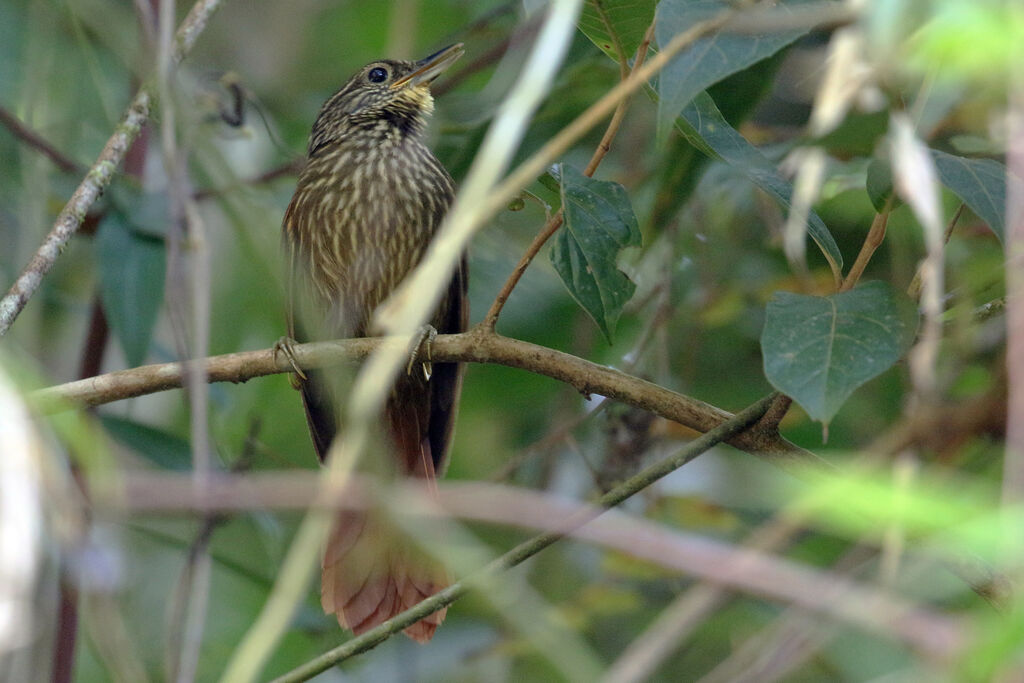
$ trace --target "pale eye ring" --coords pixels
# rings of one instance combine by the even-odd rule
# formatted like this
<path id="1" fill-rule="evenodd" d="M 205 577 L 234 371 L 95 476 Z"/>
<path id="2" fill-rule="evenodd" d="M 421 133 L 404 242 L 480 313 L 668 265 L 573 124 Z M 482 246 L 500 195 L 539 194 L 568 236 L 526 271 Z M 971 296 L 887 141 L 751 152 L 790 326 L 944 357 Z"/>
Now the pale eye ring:
<path id="1" fill-rule="evenodd" d="M 367 74 L 367 81 L 374 83 L 381 83 L 387 80 L 389 76 L 388 69 L 381 67 L 373 67 Z"/>

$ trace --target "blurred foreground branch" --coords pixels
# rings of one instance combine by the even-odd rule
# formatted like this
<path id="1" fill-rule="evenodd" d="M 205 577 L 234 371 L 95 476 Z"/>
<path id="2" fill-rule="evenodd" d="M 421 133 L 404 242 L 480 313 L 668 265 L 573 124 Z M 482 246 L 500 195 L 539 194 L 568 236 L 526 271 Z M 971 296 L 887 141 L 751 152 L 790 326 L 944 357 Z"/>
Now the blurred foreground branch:
<path id="1" fill-rule="evenodd" d="M 294 683 L 307 680 L 346 659 L 370 649 L 407 626 L 460 598 L 479 582 L 515 566 L 569 534 L 624 551 L 653 562 L 731 586 L 818 611 L 892 635 L 911 644 L 929 658 L 944 659 L 961 650 L 968 635 L 963 624 L 944 615 L 919 608 L 896 597 L 823 572 L 819 572 L 745 549 L 737 549 L 708 539 L 667 530 L 654 523 L 613 513 L 594 524 L 587 523 L 719 443 L 731 439 L 758 422 L 775 398 L 770 394 L 658 463 L 652 465 L 599 498 L 593 506 L 554 500 L 539 494 L 484 485 L 444 486 L 439 501 L 439 514 L 455 514 L 478 520 L 548 529 L 514 548 L 474 574 L 466 577 L 391 620 L 275 679 L 275 683 Z M 430 497 L 402 497 L 403 503 L 419 502 L 420 512 L 431 510 Z"/>
<path id="2" fill-rule="evenodd" d="M 568 535 L 611 548 L 702 579 L 716 586 L 742 590 L 853 623 L 907 642 L 928 657 L 950 658 L 966 643 L 965 625 L 943 614 L 910 603 L 876 588 L 862 585 L 830 572 L 803 566 L 769 555 L 760 547 L 742 547 L 674 529 L 669 530 L 654 522 L 612 511 L 583 528 L 582 524 L 605 512 L 601 507 L 563 499 L 530 490 L 494 484 L 440 481 L 436 498 L 421 484 L 410 482 L 396 485 L 387 499 L 403 501 L 396 513 L 455 518 L 543 530 L 547 533 L 513 550 L 522 554 L 524 545 L 537 549 L 538 538 Z M 339 509 L 360 509 L 383 497 L 367 493 L 375 487 L 374 481 L 360 477 L 330 489 L 327 497 L 316 471 L 218 475 L 197 490 L 189 474 L 148 472 L 132 474 L 106 483 L 94 482 L 97 507 L 134 514 L 179 511 L 202 514 L 274 508 L 306 509 L 312 499 Z M 697 447 L 690 445 L 639 474 L 598 501 L 598 505 L 609 507 L 642 489 L 692 459 L 742 425 L 755 421 L 770 401 L 766 398 L 727 423 Z M 282 677 L 282 681 L 305 679 Z M 397 624 L 388 633 L 398 633 Z"/>
<path id="3" fill-rule="evenodd" d="M 556 528 L 527 540 L 493 561 L 477 572 L 460 580 L 401 614 L 276 679 L 274 683 L 305 681 L 346 659 L 371 649 L 409 625 L 449 605 L 467 593 L 475 585 L 521 563 L 597 517 L 607 508 L 613 507 L 722 441 L 738 434 L 755 423 L 763 414 L 770 403 L 770 398 L 761 400 L 689 444 L 673 455 L 647 468 L 599 498 L 595 507 L 587 507 L 567 516 L 557 516 L 547 519 L 562 519 Z"/>

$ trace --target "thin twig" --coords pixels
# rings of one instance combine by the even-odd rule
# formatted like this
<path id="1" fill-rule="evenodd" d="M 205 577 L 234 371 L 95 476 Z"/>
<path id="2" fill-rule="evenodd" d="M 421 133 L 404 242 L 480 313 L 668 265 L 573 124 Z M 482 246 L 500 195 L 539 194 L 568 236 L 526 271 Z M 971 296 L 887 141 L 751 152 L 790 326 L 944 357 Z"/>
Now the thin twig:
<path id="1" fill-rule="evenodd" d="M 195 191 L 192 196 L 195 200 L 200 201 L 218 197 L 239 188 L 266 184 L 285 176 L 297 175 L 305 164 L 305 160 L 300 158 L 289 161 L 274 167 L 252 178 L 238 181 L 220 188 L 207 188 Z"/>
<path id="2" fill-rule="evenodd" d="M 0 107 L 0 121 L 13 135 L 41 153 L 48 158 L 62 171 L 66 173 L 81 174 L 86 172 L 86 168 L 62 152 L 25 124 L 20 121 L 16 116 L 5 108 Z"/>
<path id="3" fill-rule="evenodd" d="M 891 196 L 881 211 L 875 215 L 860 251 L 855 262 L 851 267 L 839 288 L 840 292 L 848 291 L 856 285 L 874 253 L 883 241 L 886 233 L 887 224 L 893 201 Z"/>
<path id="4" fill-rule="evenodd" d="M 167 241 L 168 253 L 167 296 L 172 317 L 180 321 L 174 330 L 186 383 L 188 402 L 193 477 L 197 486 L 211 475 L 211 451 L 208 424 L 208 384 L 202 360 L 209 354 L 210 268 L 210 252 L 204 223 L 197 208 L 188 177 L 188 149 L 179 145 L 177 120 L 179 113 L 173 74 L 178 63 L 172 43 L 176 4 L 172 1 L 161 1 L 157 9 L 157 49 L 156 90 L 161 106 L 159 126 L 163 165 L 167 176 L 167 192 L 169 200 Z M 171 642 L 178 637 L 179 651 L 169 651 L 169 666 L 177 683 L 189 683 L 194 680 L 199 659 L 209 599 L 212 565 L 207 545 L 213 530 L 211 525 L 200 543 L 194 545 L 178 585 L 176 607 L 182 610 L 181 631 L 171 634 Z"/>
<path id="5" fill-rule="evenodd" d="M 485 316 L 482 324 L 485 328 L 493 330 L 500 314 L 512 291 L 542 247 L 561 226 L 563 222 L 563 209 L 561 208 L 548 221 L 531 243 L 502 287 Z M 592 176 L 608 152 L 621 124 L 630 100 L 625 96 L 618 104 L 606 130 L 583 173 L 588 177 Z M 620 59 L 621 81 L 625 81 L 632 74 L 643 66 L 650 43 L 653 38 L 654 24 L 652 21 L 638 49 L 633 67 L 631 71 L 623 58 Z"/>
<path id="6" fill-rule="evenodd" d="M 923 262 L 918 268 L 907 290 L 908 296 L 915 300 L 920 298 L 922 290 L 922 274 L 924 267 Z M 943 244 L 948 244 L 951 235 L 962 214 L 965 209 L 965 204 L 961 203 L 956 210 L 947 225 L 943 235 Z"/>
<path id="7" fill-rule="evenodd" d="M 73 580 L 66 576 L 60 581 L 60 603 L 57 630 L 54 640 L 54 655 L 50 683 L 70 683 L 73 679 L 74 665 L 79 625 L 79 616 L 78 612 L 79 592 Z M 99 373 L 109 337 L 109 330 L 98 292 L 94 297 L 87 335 L 80 361 L 79 378 L 92 377 Z M 84 499 L 88 500 L 88 490 L 80 468 L 75 460 L 71 460 L 69 469 L 73 479 Z M 88 524 L 88 517 L 83 520 Z"/>
<path id="8" fill-rule="evenodd" d="M 139 90 L 113 134 L 109 139 L 95 162 L 58 216 L 51 230 L 36 253 L 0 302 L 0 337 L 5 334 L 41 283 L 42 279 L 52 267 L 64 246 L 80 226 L 88 210 L 111 181 L 131 144 L 150 115 L 152 85 L 145 85 Z M 176 65 L 187 55 L 212 14 L 219 7 L 220 0 L 197 0 L 177 31 L 172 59 Z"/>
<path id="9" fill-rule="evenodd" d="M 205 610 L 193 609 L 195 595 L 199 593 L 206 594 L 205 590 L 197 591 L 196 584 L 208 583 L 212 558 L 209 548 L 214 532 L 229 520 L 228 515 L 206 512 L 200 528 L 188 549 L 185 564 L 181 570 L 169 608 L 167 634 L 166 656 L 168 681 L 194 680 L 196 659 L 185 655 L 190 651 L 198 654 L 198 642 L 189 647 L 188 641 L 201 639 L 202 629 L 189 624 L 188 617 L 205 614 Z M 247 470 L 251 465 L 260 426 L 260 420 L 252 420 L 239 456 L 230 470 L 234 474 Z M 188 490 L 196 491 L 197 487 L 193 478 L 189 477 Z"/>

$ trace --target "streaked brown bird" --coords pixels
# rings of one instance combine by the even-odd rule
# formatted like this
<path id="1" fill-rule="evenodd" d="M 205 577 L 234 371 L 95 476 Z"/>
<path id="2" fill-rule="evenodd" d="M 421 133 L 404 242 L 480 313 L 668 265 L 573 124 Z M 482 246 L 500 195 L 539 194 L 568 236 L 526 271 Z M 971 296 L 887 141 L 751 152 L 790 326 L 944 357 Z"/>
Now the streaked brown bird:
<path id="1" fill-rule="evenodd" d="M 418 62 L 382 60 L 364 66 L 322 106 L 311 133 L 306 164 L 284 217 L 283 238 L 288 265 L 288 336 L 297 341 L 367 336 L 372 314 L 422 258 L 453 199 L 453 179 L 423 142 L 426 117 L 434 110 L 429 84 L 462 55 L 462 44 L 450 46 Z M 389 532 L 379 513 L 345 512 L 338 516 L 324 551 L 321 594 L 324 611 L 336 614 L 340 624 L 359 635 L 447 586 L 447 575 L 435 563 L 419 557 Z M 443 471 L 450 445 L 462 378 L 461 365 L 437 364 L 431 372 L 411 372 L 397 380 L 385 405 L 381 431 L 397 475 L 433 480 Z M 307 372 L 298 381 L 316 453 L 323 462 L 340 425 L 341 386 L 328 370 Z M 467 322 L 466 265 L 463 259 L 430 323 L 440 333 L 464 332 Z M 404 631 L 419 642 L 428 641 L 446 614 L 441 610 Z"/>

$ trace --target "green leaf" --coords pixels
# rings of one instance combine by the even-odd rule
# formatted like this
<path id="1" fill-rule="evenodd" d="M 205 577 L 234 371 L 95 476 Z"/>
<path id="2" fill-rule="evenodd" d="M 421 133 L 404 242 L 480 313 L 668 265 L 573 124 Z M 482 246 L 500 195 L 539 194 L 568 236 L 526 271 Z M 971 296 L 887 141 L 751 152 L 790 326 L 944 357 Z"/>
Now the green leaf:
<path id="1" fill-rule="evenodd" d="M 931 150 L 940 182 L 961 199 L 976 214 L 985 221 L 998 238 L 1003 242 L 1005 229 L 1006 184 L 1007 172 L 1005 165 L 989 159 L 970 159 L 949 154 L 936 150 Z"/>
<path id="2" fill-rule="evenodd" d="M 611 343 L 615 326 L 624 305 L 633 295 L 636 286 L 616 265 L 621 248 L 641 245 L 642 239 L 635 216 L 625 189 L 617 183 L 593 180 L 568 165 L 560 164 L 558 169 L 565 226 L 556 234 L 550 254 L 551 262 L 572 296 L 594 320 Z"/>
<path id="3" fill-rule="evenodd" d="M 785 45 L 780 45 L 772 50 L 767 50 L 751 62 L 732 69 L 722 68 L 731 61 L 725 51 L 711 68 L 717 67 L 720 74 L 712 78 L 705 78 L 695 70 L 691 79 L 705 84 L 685 97 L 688 102 L 672 115 L 681 114 L 674 123 L 689 143 L 708 156 L 719 159 L 743 172 L 758 186 L 787 208 L 791 207 L 792 185 L 781 177 L 773 163 L 766 158 L 725 120 L 711 96 L 701 90 L 771 55 Z M 676 33 L 665 28 L 665 17 L 677 24 L 681 16 L 692 12 L 700 16 L 693 21 L 707 18 L 726 8 L 726 3 L 715 0 L 665 0 L 659 5 L 656 35 L 660 44 L 664 44 Z M 843 259 L 835 240 L 819 216 L 812 210 L 808 217 L 808 233 L 819 247 L 835 273 L 841 273 Z M 720 45 L 715 42 L 720 36 L 699 42 L 672 62 L 665 71 L 702 45 L 708 53 L 736 47 L 729 39 Z M 661 77 L 662 87 L 658 93 L 660 113 L 667 111 L 664 103 L 666 76 L 664 70 Z M 751 55 L 749 44 L 731 51 L 733 56 Z M 584 28 L 581 18 L 581 29 L 601 48 L 592 28 Z M 803 32 L 795 33 L 785 44 L 799 37 Z M 764 40 L 762 47 L 773 45 L 773 40 Z M 638 29 L 637 43 L 642 37 L 643 29 Z M 604 50 L 612 59 L 616 59 L 615 53 Z M 685 30 L 689 25 L 678 25 L 679 30 Z M 738 36 L 722 36 L 732 40 Z"/>
<path id="4" fill-rule="evenodd" d="M 895 197 L 893 185 L 892 170 L 888 162 L 873 158 L 868 167 L 866 175 L 866 190 L 870 200 L 876 212 L 882 212 L 885 208 L 886 204 L 891 198 Z"/>
<path id="5" fill-rule="evenodd" d="M 165 431 L 128 419 L 107 415 L 101 415 L 100 420 L 107 432 L 119 443 L 134 450 L 145 459 L 164 469 L 186 471 L 191 468 L 191 449 L 187 441 Z"/>
<path id="6" fill-rule="evenodd" d="M 676 124 L 681 133 L 697 148 L 741 171 L 758 187 L 772 196 L 784 207 L 790 207 L 793 190 L 792 185 L 781 177 L 775 165 L 726 121 L 709 95 L 701 92 L 683 110 Z M 822 219 L 812 210 L 808 217 L 808 233 L 822 252 L 835 272 L 842 270 L 843 258 L 835 241 Z"/>
<path id="7" fill-rule="evenodd" d="M 699 40 L 670 61 L 659 76 L 658 88 L 659 98 L 658 131 L 666 131 L 687 104 L 701 92 L 713 84 L 774 54 L 806 33 L 807 28 L 787 31 L 759 34 L 717 34 Z M 700 22 L 714 17 L 733 6 L 728 0 L 664 0 L 658 5 L 655 35 L 659 46 L 664 47 L 676 36 Z M 781 13 L 798 4 L 780 2 L 775 5 Z"/>
<path id="8" fill-rule="evenodd" d="M 124 186 L 120 184 L 114 184 L 110 189 L 110 199 L 113 206 L 125 216 L 131 217 L 128 220 L 133 230 L 147 236 L 162 239 L 166 236 L 169 212 L 169 199 L 166 192 L 140 192 L 136 189 Z"/>
<path id="9" fill-rule="evenodd" d="M 110 210 L 99 227 L 96 244 L 100 273 L 101 297 L 105 313 L 123 348 L 128 364 L 133 367 L 142 364 L 147 356 L 153 329 L 162 300 L 166 265 L 164 241 L 131 229 L 121 211 Z"/>
<path id="10" fill-rule="evenodd" d="M 600 49 L 618 63 L 620 58 L 628 63 L 634 56 L 643 36 L 654 17 L 656 0 L 587 0 L 584 4 L 578 24 L 581 31 Z"/>
<path id="11" fill-rule="evenodd" d="M 767 306 L 765 323 L 761 339 L 765 376 L 775 388 L 796 400 L 812 418 L 827 423 L 855 389 L 892 366 L 903 355 L 915 326 L 916 315 L 898 302 L 891 288 L 885 283 L 871 281 L 850 291 L 824 297 L 777 292 Z"/>

